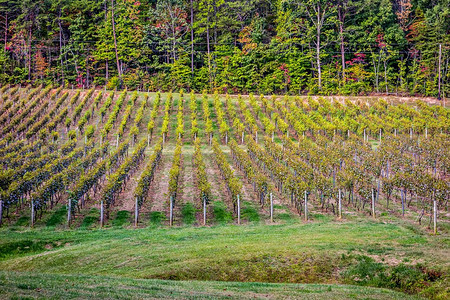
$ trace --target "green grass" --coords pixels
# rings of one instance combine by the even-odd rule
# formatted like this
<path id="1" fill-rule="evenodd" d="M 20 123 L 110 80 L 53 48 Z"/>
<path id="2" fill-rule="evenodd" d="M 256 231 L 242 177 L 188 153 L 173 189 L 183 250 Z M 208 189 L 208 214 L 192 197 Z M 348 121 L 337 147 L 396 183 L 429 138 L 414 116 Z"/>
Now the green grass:
<path id="1" fill-rule="evenodd" d="M 151 212 L 150 211 L 149 217 L 151 226 L 152 225 L 157 226 L 161 225 L 162 221 L 163 221 L 167 218 L 166 217 L 163 212 L 155 211 Z"/>
<path id="2" fill-rule="evenodd" d="M 89 214 L 85 216 L 80 226 L 80 228 L 84 229 L 88 229 L 98 224 L 100 215 L 99 209 L 95 208 L 92 208 L 89 212 Z"/>
<path id="3" fill-rule="evenodd" d="M 424 289 L 427 289 L 428 282 L 435 282 L 438 278 L 442 277 L 442 273 L 433 270 L 429 270 L 425 267 L 421 265 L 410 266 L 402 263 L 395 266 L 388 266 L 381 262 L 376 262 L 373 258 L 365 256 L 357 256 L 357 264 L 351 266 L 345 271 L 343 275 L 349 283 L 356 283 L 365 286 L 387 287 L 389 288 L 398 289 L 412 293 L 417 293 Z"/>
<path id="4" fill-rule="evenodd" d="M 214 201 L 212 204 L 213 209 L 214 221 L 216 223 L 223 224 L 231 222 L 233 219 L 231 212 L 227 211 L 227 208 L 225 204 L 221 201 Z"/>
<path id="5" fill-rule="evenodd" d="M 59 209 L 55 210 L 55 211 L 47 221 L 46 224 L 48 227 L 60 225 L 60 224 L 64 223 L 65 219 L 65 218 L 68 213 L 66 206 L 61 206 Z"/>
<path id="6" fill-rule="evenodd" d="M 306 223 L 293 221 L 285 224 L 268 226 L 257 223 L 251 226 L 175 227 L 151 227 L 132 230 L 118 227 L 107 229 L 79 230 L 27 229 L 20 232 L 7 229 L 0 229 L 0 268 L 3 272 L 0 288 L 12 295 L 19 290 L 24 296 L 35 292 L 13 286 L 13 282 L 24 284 L 39 282 L 38 289 L 48 281 L 49 297 L 59 292 L 51 289 L 51 282 L 63 277 L 81 286 L 83 281 L 88 288 L 78 293 L 93 293 L 72 296 L 101 298 L 113 287 L 112 295 L 126 296 L 128 292 L 139 286 L 143 289 L 136 292 L 136 297 L 145 297 L 146 291 L 153 290 L 154 286 L 167 285 L 158 281 L 138 281 L 133 279 L 161 279 L 246 282 L 301 283 L 315 284 L 319 291 L 311 287 L 311 293 L 317 297 L 351 298 L 355 296 L 361 297 L 374 290 L 332 286 L 325 294 L 324 287 L 316 284 L 333 284 L 338 283 L 388 288 L 445 299 L 448 295 L 449 238 L 445 236 L 430 236 L 420 232 L 414 232 L 401 223 L 386 223 L 368 220 L 336 222 L 327 220 Z M 184 293 L 192 289 L 194 296 L 204 288 L 206 292 L 205 297 L 218 297 L 221 289 L 210 288 L 233 285 L 237 288 L 232 297 L 247 297 L 246 289 L 253 292 L 274 294 L 281 298 L 285 295 L 282 286 L 272 288 L 268 284 L 242 283 L 197 283 L 173 283 L 173 287 L 181 285 L 173 297 L 189 297 Z M 109 279 L 97 276 L 115 276 L 108 285 Z M 30 279 L 19 280 L 20 275 Z M 169 293 L 164 287 L 161 293 Z M 382 293 L 374 298 L 383 298 Z M 216 202 L 211 205 L 222 207 Z M 310 285 L 301 287 L 308 290 Z M 291 291 L 288 284 L 286 290 Z M 386 294 L 384 298 L 392 297 Z"/>
<path id="7" fill-rule="evenodd" d="M 131 215 L 129 211 L 122 210 L 124 211 L 118 211 L 112 224 L 115 227 L 121 227 L 125 225 L 130 224 L 130 217 Z"/>
<path id="8" fill-rule="evenodd" d="M 26 226 L 28 225 L 30 220 L 30 216 L 21 216 L 21 218 L 20 216 L 15 224 L 15 226 Z"/>
<path id="9" fill-rule="evenodd" d="M 182 219 L 184 224 L 190 225 L 194 223 L 196 219 L 195 215 L 196 211 L 196 210 L 192 203 L 187 203 L 185 204 L 184 204 L 181 211 L 182 215 Z"/>
<path id="10" fill-rule="evenodd" d="M 251 222 L 258 222 L 260 221 L 260 217 L 258 212 L 257 209 L 254 204 L 246 201 L 244 202 L 243 203 L 243 208 L 241 214 L 242 219 Z"/>
<path id="11" fill-rule="evenodd" d="M 111 298 L 130 299 L 157 298 L 188 299 L 243 299 L 266 298 L 270 295 L 272 299 L 298 298 L 307 299 L 400 299 L 419 299 L 419 298 L 384 289 L 361 287 L 345 285 L 295 284 L 254 283 L 226 282 L 184 281 L 151 280 L 107 277 L 101 276 L 66 275 L 4 272 L 0 272 L 0 291 L 2 298 L 21 299 L 32 297 L 62 299 L 84 298 L 99 299 Z"/>
<path id="12" fill-rule="evenodd" d="M 294 284 L 254 283 L 230 282 L 178 281 L 134 279 L 99 276 L 73 275 L 39 274 L 34 273 L 0 272 L 0 292 L 2 298 L 15 299 L 22 299 L 32 297 L 60 299 L 71 299 L 75 298 L 92 299 L 136 299 L 161 298 L 184 299 L 243 299 L 266 298 L 270 295 L 271 299 L 299 298 L 306 299 L 419 299 L 414 297 L 390 290 L 346 285 Z"/>

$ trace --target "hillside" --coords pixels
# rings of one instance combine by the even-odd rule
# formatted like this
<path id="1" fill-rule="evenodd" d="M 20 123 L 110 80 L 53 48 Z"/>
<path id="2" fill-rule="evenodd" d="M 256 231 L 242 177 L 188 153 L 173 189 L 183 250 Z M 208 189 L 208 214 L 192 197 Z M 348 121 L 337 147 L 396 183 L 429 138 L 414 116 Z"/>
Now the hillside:
<path id="1" fill-rule="evenodd" d="M 300 297 L 342 299 L 350 297 L 369 299 L 402 298 L 406 296 L 383 290 L 364 288 L 368 286 L 380 287 L 444 299 L 448 294 L 449 241 L 447 236 L 431 236 L 413 226 L 392 220 L 376 222 L 360 220 L 336 222 L 328 218 L 317 218 L 315 222 L 307 224 L 299 223 L 293 219 L 278 225 L 263 225 L 233 226 L 162 228 L 153 226 L 136 230 L 118 227 L 102 230 L 56 230 L 52 228 L 20 231 L 1 229 L 0 291 L 12 294 L 42 296 L 86 297 L 101 298 L 105 296 L 123 298 L 132 290 L 135 298 L 143 296 L 159 297 L 204 298 L 230 295 L 234 298 L 247 297 L 269 298 Z M 311 283 L 307 285 L 273 285 L 250 282 Z M 182 280 L 173 283 L 162 281 L 132 279 L 161 279 Z M 341 286 L 342 283 L 361 286 Z M 60 289 L 59 282 L 68 287 Z M 203 282 L 185 280 L 209 280 Z M 52 282 L 58 283 L 58 290 Z M 238 281 L 248 283 L 232 283 Z"/>
<path id="2" fill-rule="evenodd" d="M 16 294 L 36 297 L 45 290 L 44 297 L 104 298 L 112 288 L 111 297 L 125 298 L 134 285 L 144 286 L 135 297 L 145 296 L 146 290 L 163 290 L 147 296 L 190 297 L 186 291 L 208 290 L 202 297 L 228 296 L 221 292 L 229 282 L 235 282 L 231 297 L 264 297 L 265 292 L 282 299 L 287 291 L 300 298 L 297 282 L 314 298 L 384 297 L 402 298 L 402 294 L 366 287 L 385 288 L 409 294 L 442 299 L 448 298 L 449 238 L 449 109 L 426 99 L 355 97 L 312 97 L 235 95 L 117 91 L 103 89 L 77 90 L 50 86 L 6 86 L 0 89 L 0 221 L 0 290 L 11 298 Z M 62 281 L 64 285 L 94 285 L 91 291 L 55 290 L 50 283 Z M 169 282 L 157 280 L 178 280 L 176 292 L 165 287 Z"/>

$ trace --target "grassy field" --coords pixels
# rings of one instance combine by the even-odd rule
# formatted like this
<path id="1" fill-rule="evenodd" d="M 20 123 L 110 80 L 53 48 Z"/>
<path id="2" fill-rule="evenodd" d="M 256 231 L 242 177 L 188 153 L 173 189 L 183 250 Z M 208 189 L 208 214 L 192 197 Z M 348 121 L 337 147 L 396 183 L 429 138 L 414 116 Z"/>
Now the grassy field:
<path id="1" fill-rule="evenodd" d="M 331 299 L 420 299 L 420 298 L 385 289 L 362 287 L 346 285 L 306 284 L 243 283 L 239 282 L 178 281 L 160 280 L 154 279 L 150 280 L 108 277 L 102 276 L 91 276 L 57 275 L 29 273 L 0 272 L 0 291 L 4 297 L 19 299 L 31 297 L 63 299 L 77 298 L 92 299 L 118 299 L 122 298 L 131 299 L 157 298 L 196 299 L 253 299 L 257 298 L 274 299 L 300 298 L 305 299 L 320 299 L 324 298 Z"/>
<path id="2" fill-rule="evenodd" d="M 132 230 L 123 226 L 100 230 L 63 230 L 53 227 L 44 227 L 33 230 L 25 230 L 21 227 L 0 230 L 0 293 L 10 298 L 14 295 L 29 297 L 127 298 L 132 297 L 220 298 L 263 297 L 267 295 L 275 298 L 300 297 L 340 299 L 349 298 L 368 298 L 372 299 L 403 298 L 407 296 L 382 289 L 373 289 L 368 287 L 388 288 L 410 294 L 444 299 L 448 297 L 449 243 L 448 235 L 433 236 L 407 223 L 374 221 L 363 219 L 340 222 L 333 221 L 330 217 L 316 216 L 314 223 L 304 223 L 294 219 L 277 225 L 249 224 L 245 226 L 181 227 L 169 228 L 154 226 Z M 256 282 L 269 282 L 281 284 L 262 284 Z M 286 283 L 303 283 L 298 285 Z M 349 286 L 340 284 L 360 285 Z"/>

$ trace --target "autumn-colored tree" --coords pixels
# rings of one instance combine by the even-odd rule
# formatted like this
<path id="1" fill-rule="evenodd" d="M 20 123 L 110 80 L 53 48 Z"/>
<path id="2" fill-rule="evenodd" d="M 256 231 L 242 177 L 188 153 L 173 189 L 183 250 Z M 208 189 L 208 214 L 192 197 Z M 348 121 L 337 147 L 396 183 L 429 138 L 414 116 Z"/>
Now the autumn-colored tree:
<path id="1" fill-rule="evenodd" d="M 46 74 L 47 72 L 48 65 L 49 65 L 45 58 L 42 54 L 42 51 L 39 47 L 36 52 L 35 59 L 35 76 L 40 78 L 42 80 Z"/>
<path id="2" fill-rule="evenodd" d="M 412 11 L 412 5 L 411 0 L 399 0 L 398 3 L 398 9 L 396 13 L 397 16 L 400 24 L 400 27 L 405 31 L 407 31 L 410 23 L 411 21 L 410 17 L 409 17 Z"/>
<path id="3" fill-rule="evenodd" d="M 147 33 L 151 41 L 160 44 L 160 49 L 167 52 L 167 62 L 171 62 L 173 63 L 178 59 L 177 48 L 185 34 L 189 32 L 188 15 L 183 4 L 183 1 L 173 0 L 165 0 L 161 1 L 158 1 L 156 5 L 156 9 L 150 11 L 150 17 L 153 23 L 148 29 Z"/>

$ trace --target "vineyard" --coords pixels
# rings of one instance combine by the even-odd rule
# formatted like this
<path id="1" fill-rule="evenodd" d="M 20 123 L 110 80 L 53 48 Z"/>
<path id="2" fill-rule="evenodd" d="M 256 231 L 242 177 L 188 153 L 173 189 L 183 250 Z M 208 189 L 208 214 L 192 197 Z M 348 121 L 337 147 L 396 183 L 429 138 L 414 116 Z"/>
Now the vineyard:
<path id="1" fill-rule="evenodd" d="M 50 86 L 5 86 L 0 88 L 0 286 L 0 293 L 6 297 L 81 298 L 146 298 L 150 297 L 199 298 L 300 298 L 333 298 L 409 299 L 405 293 L 440 299 L 448 299 L 449 166 L 450 132 L 449 109 L 427 99 L 314 97 L 200 94 L 183 92 L 159 93 L 97 89 L 79 90 Z"/>
<path id="2" fill-rule="evenodd" d="M 156 220 L 164 225 L 233 223 L 240 224 L 255 220 L 270 223 L 281 222 L 285 215 L 295 215 L 305 221 L 312 221 L 322 215 L 330 215 L 339 220 L 361 216 L 369 218 L 400 217 L 425 227 L 435 234 L 448 223 L 450 126 L 448 109 L 419 100 L 410 103 L 370 98 L 351 100 L 285 96 L 240 96 L 175 93 L 139 93 L 135 91 L 71 90 L 49 86 L 25 87 L 4 86 L 0 91 L 0 122 L 1 126 L 0 161 L 2 168 L 0 176 L 1 224 L 13 224 L 19 219 L 32 226 L 44 223 L 53 215 L 65 211 L 63 224 L 74 227 L 90 222 L 90 226 L 110 226 L 120 216 L 136 226 L 145 226 Z"/>

